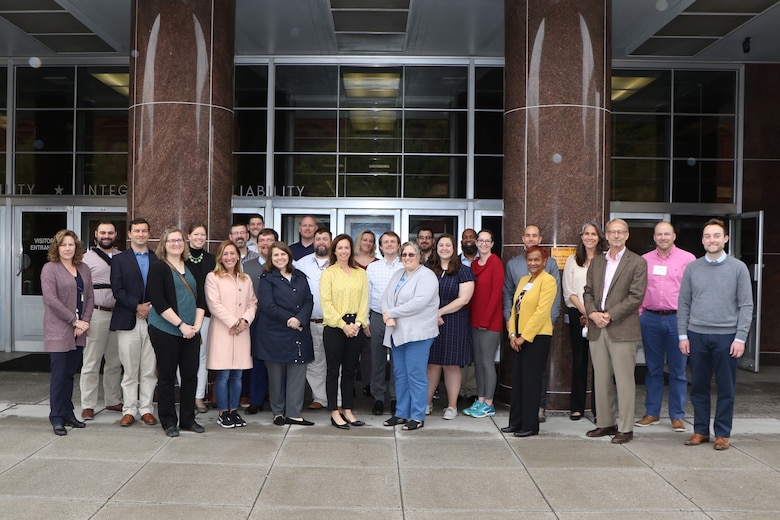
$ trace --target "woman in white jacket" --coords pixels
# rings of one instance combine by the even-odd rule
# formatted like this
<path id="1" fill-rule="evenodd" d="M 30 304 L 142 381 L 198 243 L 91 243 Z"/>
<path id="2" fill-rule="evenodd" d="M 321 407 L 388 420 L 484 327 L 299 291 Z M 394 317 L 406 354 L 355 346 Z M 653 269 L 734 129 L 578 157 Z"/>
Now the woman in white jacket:
<path id="1" fill-rule="evenodd" d="M 427 400 L 427 364 L 431 345 L 438 334 L 439 284 L 435 274 L 420 263 L 421 254 L 417 244 L 406 242 L 401 249 L 401 261 L 404 267 L 392 275 L 382 300 L 383 317 L 386 327 L 384 345 L 393 349 L 394 372 L 397 402 L 395 415 L 383 423 L 386 427 L 404 424 L 403 430 L 413 430 L 423 427 Z"/>

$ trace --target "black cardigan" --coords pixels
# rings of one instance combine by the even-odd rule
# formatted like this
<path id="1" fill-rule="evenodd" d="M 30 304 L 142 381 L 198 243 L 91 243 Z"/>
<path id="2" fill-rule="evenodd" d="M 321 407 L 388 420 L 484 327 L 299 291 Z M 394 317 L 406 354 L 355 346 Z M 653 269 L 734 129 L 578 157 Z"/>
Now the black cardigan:
<path id="1" fill-rule="evenodd" d="M 156 312 L 161 315 L 166 309 L 171 308 L 178 314 L 176 293 L 175 291 L 174 276 L 178 276 L 164 261 L 160 260 L 150 266 L 147 282 L 147 294 Z M 207 310 L 205 295 L 204 282 L 193 275 L 196 280 L 196 287 L 192 287 L 195 294 L 196 308 Z M 185 263 L 185 268 L 188 269 Z"/>

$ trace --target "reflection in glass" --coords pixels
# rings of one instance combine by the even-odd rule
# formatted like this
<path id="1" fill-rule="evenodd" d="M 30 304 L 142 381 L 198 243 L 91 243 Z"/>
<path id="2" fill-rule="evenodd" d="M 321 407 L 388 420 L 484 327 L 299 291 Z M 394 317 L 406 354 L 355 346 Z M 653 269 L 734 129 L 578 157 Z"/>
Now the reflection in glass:
<path id="1" fill-rule="evenodd" d="M 402 242 L 409 241 L 416 241 L 417 234 L 420 229 L 430 229 L 434 233 L 434 238 L 443 233 L 448 233 L 457 237 L 458 229 L 458 220 L 456 216 L 444 215 L 409 215 L 409 235 L 406 237 L 402 237 Z"/>
<path id="2" fill-rule="evenodd" d="M 81 108 L 122 108 L 127 109 L 128 105 L 130 85 L 129 80 L 129 67 L 78 67 L 77 106 Z"/>
<path id="3" fill-rule="evenodd" d="M 482 154 L 503 154 L 503 112 L 481 112 L 479 111 L 475 113 L 474 145 L 475 153 Z"/>
<path id="4" fill-rule="evenodd" d="M 339 105 L 342 109 L 349 108 L 396 108 L 402 106 L 401 82 L 402 72 L 402 67 L 362 67 L 342 66 L 340 70 L 339 93 Z"/>
<path id="5" fill-rule="evenodd" d="M 346 197 L 369 197 L 373 198 L 384 197 L 400 197 L 401 179 L 400 175 L 374 175 L 346 174 L 339 177 L 340 186 L 339 195 Z"/>
<path id="6" fill-rule="evenodd" d="M 612 187 L 611 200 L 620 201 L 645 202 L 668 202 L 669 160 L 612 159 Z"/>
<path id="7" fill-rule="evenodd" d="M 234 150 L 244 152 L 265 152 L 267 144 L 267 110 L 234 110 Z"/>
<path id="8" fill-rule="evenodd" d="M 47 262 L 48 247 L 54 236 L 58 231 L 67 227 L 67 212 L 28 212 L 24 211 L 21 216 L 21 237 L 22 253 L 26 258 L 20 261 L 22 266 L 28 266 L 21 271 L 21 288 L 22 295 L 41 295 L 40 273 L 43 267 Z"/>
<path id="9" fill-rule="evenodd" d="M 611 90 L 612 108 L 613 112 L 668 113 L 671 109 L 671 70 L 622 70 L 616 69 L 612 71 Z"/>
<path id="10" fill-rule="evenodd" d="M 477 156 L 474 159 L 474 197 L 478 199 L 503 199 L 503 157 Z"/>
<path id="11" fill-rule="evenodd" d="M 277 65 L 276 70 L 276 89 L 275 98 L 277 107 L 306 107 L 321 108 L 336 107 L 337 103 L 338 81 L 338 67 L 326 65 L 321 66 L 303 65 Z"/>
<path id="12" fill-rule="evenodd" d="M 275 186 L 296 186 L 304 188 L 303 196 L 316 197 L 336 197 L 336 155 L 295 155 L 277 154 L 274 160 L 275 170 Z"/>
<path id="13" fill-rule="evenodd" d="M 72 194 L 73 174 L 73 154 L 40 154 L 18 153 L 15 156 L 15 194 L 59 195 Z"/>
<path id="14" fill-rule="evenodd" d="M 735 137 L 734 133 L 735 123 L 735 116 L 676 116 L 674 120 L 674 156 L 678 158 L 735 158 Z"/>
<path id="15" fill-rule="evenodd" d="M 674 170 L 673 195 L 673 201 L 678 202 L 707 203 L 734 203 L 734 193 L 733 184 L 735 168 L 735 161 L 726 161 L 698 160 L 691 158 L 686 160 L 674 160 L 673 165 Z"/>
<path id="16" fill-rule="evenodd" d="M 74 114 L 72 110 L 51 110 L 25 111 L 17 110 L 16 115 L 16 150 L 20 152 L 60 152 L 73 150 L 73 138 Z"/>
<path id="17" fill-rule="evenodd" d="M 415 198 L 461 198 L 465 197 L 466 179 L 466 157 L 418 156 L 404 156 L 404 197 Z"/>
<path id="18" fill-rule="evenodd" d="M 237 196 L 266 196 L 266 154 L 262 153 L 258 154 L 233 154 L 233 194 Z M 263 193 L 258 193 L 261 189 Z"/>
<path id="19" fill-rule="evenodd" d="M 502 67 L 476 67 L 475 72 L 475 105 L 476 109 L 492 109 L 503 110 L 504 106 L 503 102 L 504 100 L 503 82 L 504 80 Z"/>
<path id="20" fill-rule="evenodd" d="M 304 152 L 336 152 L 336 110 L 278 110 L 275 114 L 275 151 Z"/>
<path id="21" fill-rule="evenodd" d="M 235 66 L 235 107 L 267 107 L 268 101 L 268 67 L 265 65 L 254 65 L 250 66 Z"/>
<path id="22" fill-rule="evenodd" d="M 408 108 L 422 108 L 463 109 L 467 108 L 468 76 L 468 68 L 461 66 L 406 66 L 405 72 L 404 106 Z"/>
<path id="23" fill-rule="evenodd" d="M 668 158 L 670 153 L 668 148 L 670 144 L 669 133 L 670 115 L 642 114 L 614 114 L 612 118 L 612 155 L 618 157 L 641 157 L 648 158 L 659 157 Z"/>
<path id="24" fill-rule="evenodd" d="M 77 123 L 77 151 L 112 152 L 122 152 L 126 154 L 128 147 L 128 113 L 126 109 L 121 111 L 112 111 L 106 110 L 94 111 L 80 110 L 76 111 Z"/>
<path id="25" fill-rule="evenodd" d="M 467 112 L 429 111 L 408 111 L 405 115 L 405 152 L 437 153 L 467 153 Z"/>
<path id="26" fill-rule="evenodd" d="M 16 107 L 21 108 L 73 108 L 74 102 L 74 81 L 75 69 L 71 67 L 42 67 L 37 69 L 21 66 L 16 68 Z"/>
<path id="27" fill-rule="evenodd" d="M 711 71 L 674 71 L 674 109 L 676 113 L 711 114 L 736 114 L 736 83 L 737 75 L 735 70 Z"/>
<path id="28" fill-rule="evenodd" d="M 76 154 L 76 190 L 78 194 L 105 196 L 113 195 L 126 196 L 126 191 L 118 189 L 121 185 L 126 187 L 127 179 L 128 158 L 126 154 Z"/>
<path id="29" fill-rule="evenodd" d="M 401 146 L 401 111 L 395 110 L 351 110 L 347 111 L 341 110 L 340 114 L 339 127 L 339 150 L 343 153 L 351 152 L 356 153 L 393 153 L 400 152 Z"/>

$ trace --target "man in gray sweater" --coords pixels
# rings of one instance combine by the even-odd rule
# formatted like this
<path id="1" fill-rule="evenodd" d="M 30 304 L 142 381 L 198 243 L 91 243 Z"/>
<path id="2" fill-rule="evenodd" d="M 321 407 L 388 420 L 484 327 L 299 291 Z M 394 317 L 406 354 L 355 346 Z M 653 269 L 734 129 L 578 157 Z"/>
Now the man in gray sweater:
<path id="1" fill-rule="evenodd" d="M 715 450 L 728 450 L 733 416 L 737 359 L 743 354 L 752 318 L 753 302 L 750 274 L 744 263 L 726 254 L 724 250 L 728 237 L 724 221 L 711 219 L 704 225 L 702 241 L 706 254 L 686 267 L 680 290 L 678 304 L 678 324 L 679 346 L 682 353 L 690 358 L 692 374 L 691 400 L 694 407 L 694 434 L 684 442 L 688 446 L 710 442 L 710 384 L 713 374 L 717 385 L 717 402 L 714 421 Z"/>

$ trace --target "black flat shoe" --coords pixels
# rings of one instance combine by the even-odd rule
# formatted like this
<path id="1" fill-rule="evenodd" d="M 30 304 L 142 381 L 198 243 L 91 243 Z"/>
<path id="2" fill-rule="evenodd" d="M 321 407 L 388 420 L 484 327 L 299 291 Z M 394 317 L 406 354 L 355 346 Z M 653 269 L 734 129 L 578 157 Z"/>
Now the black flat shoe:
<path id="1" fill-rule="evenodd" d="M 314 425 L 314 423 L 305 419 L 302 418 L 297 420 L 292 418 L 286 417 L 284 421 L 285 424 L 291 425 L 310 426 Z"/>
<path id="2" fill-rule="evenodd" d="M 406 419 L 403 419 L 396 416 L 392 416 L 391 418 L 383 422 L 384 427 L 385 426 L 393 426 L 406 424 Z"/>
<path id="3" fill-rule="evenodd" d="M 505 426 L 507 427 L 503 427 L 499 430 L 503 433 L 513 433 L 517 431 L 519 431 L 515 428 L 510 426 Z"/>
<path id="4" fill-rule="evenodd" d="M 196 433 L 203 433 L 205 432 L 205 428 L 201 425 L 198 423 L 193 423 L 193 424 L 186 427 L 182 427 L 181 429 L 187 431 L 188 431 Z"/>
<path id="5" fill-rule="evenodd" d="M 515 431 L 514 434 L 515 437 L 528 437 L 538 435 L 538 431 Z"/>
<path id="6" fill-rule="evenodd" d="M 360 420 L 350 421 L 344 414 L 340 414 L 343 419 L 350 425 L 356 427 L 365 426 L 365 422 Z"/>
<path id="7" fill-rule="evenodd" d="M 59 436 L 63 436 L 67 435 L 67 431 L 64 425 L 65 424 L 62 424 L 52 425 L 55 435 Z"/>
<path id="8" fill-rule="evenodd" d="M 333 417 L 331 417 L 331 424 L 335 427 L 339 429 L 345 430 L 349 430 L 351 426 L 347 423 L 341 424 L 337 423 Z"/>
<path id="9" fill-rule="evenodd" d="M 169 437 L 178 437 L 180 433 L 179 434 L 179 429 L 175 426 L 171 426 L 165 429 L 165 434 Z"/>
<path id="10" fill-rule="evenodd" d="M 570 415 L 570 420 L 575 421 L 579 421 L 583 416 L 583 414 L 579 412 L 572 412 Z M 579 415 L 574 415 L 577 414 Z"/>
<path id="11" fill-rule="evenodd" d="M 74 417 L 68 418 L 64 420 L 64 424 L 70 426 L 74 428 L 85 428 L 87 423 L 77 420 L 74 415 Z"/>
<path id="12" fill-rule="evenodd" d="M 281 415 L 276 415 L 273 419 L 273 424 L 280 426 L 285 424 L 285 417 Z"/>
<path id="13" fill-rule="evenodd" d="M 424 421 L 409 420 L 402 428 L 402 430 L 406 430 L 410 431 L 423 428 L 424 426 Z"/>

